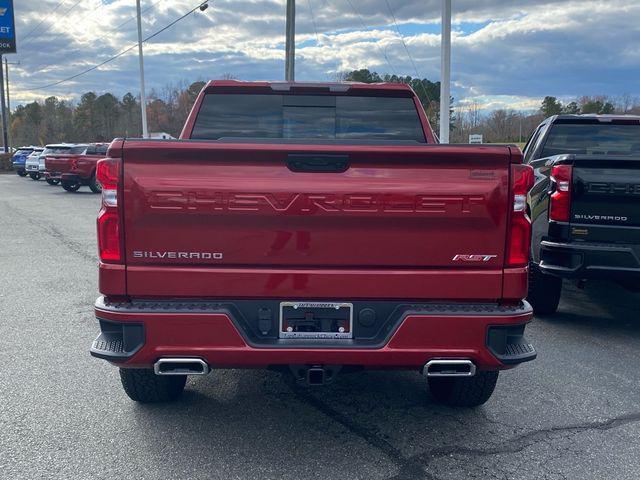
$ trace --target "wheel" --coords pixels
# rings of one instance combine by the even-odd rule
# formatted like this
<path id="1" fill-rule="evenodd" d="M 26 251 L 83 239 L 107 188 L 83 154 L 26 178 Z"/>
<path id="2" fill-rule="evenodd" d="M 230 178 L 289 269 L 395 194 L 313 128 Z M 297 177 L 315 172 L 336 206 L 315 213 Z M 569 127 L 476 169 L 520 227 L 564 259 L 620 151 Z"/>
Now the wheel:
<path id="1" fill-rule="evenodd" d="M 544 274 L 540 270 L 534 263 L 530 263 L 529 274 L 529 282 L 527 300 L 533 307 L 534 313 L 538 314 L 547 315 L 555 313 L 558 307 L 560 299 L 562 287 L 562 279 L 551 275 Z"/>
<path id="2" fill-rule="evenodd" d="M 61 185 L 63 189 L 69 192 L 75 192 L 80 188 L 81 184 L 78 182 L 61 181 Z"/>
<path id="3" fill-rule="evenodd" d="M 29 173 L 30 178 L 35 181 L 37 181 L 41 178 L 41 174 L 38 172 L 31 172 L 33 173 Z"/>
<path id="4" fill-rule="evenodd" d="M 60 182 L 60 180 L 58 179 L 53 179 L 47 178 L 46 181 L 48 184 L 54 186 L 54 185 L 58 185 Z"/>
<path id="5" fill-rule="evenodd" d="M 27 172 L 25 170 L 21 169 L 20 169 L 16 171 L 17 175 L 21 177 L 25 177 L 27 176 Z"/>
<path id="6" fill-rule="evenodd" d="M 98 182 L 94 173 L 91 178 L 89 182 L 89 186 L 90 190 L 94 193 L 100 193 L 102 192 L 102 188 L 99 182 Z"/>
<path id="7" fill-rule="evenodd" d="M 132 369 L 120 368 L 120 377 L 122 385 L 126 393 L 132 400 L 143 403 L 153 403 L 173 401 L 179 397 L 183 391 L 186 383 L 186 375 L 166 376 L 158 376 L 150 369 Z"/>
<path id="8" fill-rule="evenodd" d="M 495 388 L 499 373 L 498 371 L 478 371 L 473 377 L 428 377 L 428 383 L 431 394 L 438 403 L 449 406 L 458 407 L 476 407 L 485 403 L 491 396 Z"/>

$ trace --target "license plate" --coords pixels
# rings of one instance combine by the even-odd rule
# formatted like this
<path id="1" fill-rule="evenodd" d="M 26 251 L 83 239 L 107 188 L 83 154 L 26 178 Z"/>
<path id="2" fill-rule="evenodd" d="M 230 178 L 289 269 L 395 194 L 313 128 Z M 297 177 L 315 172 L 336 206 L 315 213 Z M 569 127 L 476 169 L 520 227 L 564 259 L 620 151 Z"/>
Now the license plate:
<path id="1" fill-rule="evenodd" d="M 353 339 L 353 304 L 341 302 L 280 302 L 279 338 L 288 339 Z"/>

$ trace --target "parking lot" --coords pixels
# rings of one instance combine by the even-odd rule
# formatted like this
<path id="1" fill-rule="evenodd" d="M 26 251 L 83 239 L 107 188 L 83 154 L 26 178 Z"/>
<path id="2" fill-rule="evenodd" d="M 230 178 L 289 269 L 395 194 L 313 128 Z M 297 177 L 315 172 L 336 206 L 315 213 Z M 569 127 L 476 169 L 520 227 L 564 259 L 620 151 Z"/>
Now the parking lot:
<path id="1" fill-rule="evenodd" d="M 287 377 L 268 371 L 214 371 L 209 377 L 190 379 L 183 399 L 171 405 L 141 405 L 128 400 L 120 385 L 117 369 L 88 355 L 88 347 L 98 331 L 91 307 L 98 294 L 94 221 L 100 198 L 83 187 L 77 194 L 13 175 L 0 175 L 0 357 L 3 373 L 0 379 L 0 468 L 2 478 L 135 478 L 218 479 L 381 478 L 410 479 L 516 478 L 521 479 L 604 478 L 640 478 L 640 317 L 640 296 L 606 283 L 589 283 L 583 291 L 567 283 L 558 315 L 535 319 L 527 334 L 540 353 L 537 360 L 501 374 L 496 392 L 486 405 L 474 410 L 439 407 L 430 400 L 424 379 L 418 373 L 368 372 L 341 376 L 332 386 L 309 390 L 292 384 Z"/>

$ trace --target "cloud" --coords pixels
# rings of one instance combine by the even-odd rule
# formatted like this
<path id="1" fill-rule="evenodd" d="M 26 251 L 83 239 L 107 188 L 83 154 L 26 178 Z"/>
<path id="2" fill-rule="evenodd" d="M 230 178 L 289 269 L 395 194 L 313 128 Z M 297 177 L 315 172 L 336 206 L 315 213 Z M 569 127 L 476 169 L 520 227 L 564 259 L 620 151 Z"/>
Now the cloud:
<path id="1" fill-rule="evenodd" d="M 461 102 L 475 101 L 488 107 L 533 108 L 545 94 L 568 97 L 590 94 L 640 94 L 637 78 L 640 68 L 640 2 L 616 1 L 455 0 L 452 64 L 453 96 Z M 135 44 L 137 37 L 134 2 L 130 0 L 64 0 L 54 12 L 59 0 L 15 2 L 19 53 L 11 72 L 13 104 L 53 95 L 76 99 L 85 91 L 124 93 L 138 93 L 137 49 L 96 70 L 60 85 L 45 89 L 37 88 L 75 74 L 98 63 Z M 440 0 L 298 0 L 296 76 L 300 80 L 326 80 L 335 78 L 337 72 L 366 67 L 382 73 L 408 74 L 438 80 L 440 67 L 440 41 L 439 36 Z M 145 45 L 145 70 L 148 88 L 160 89 L 170 82 L 204 80 L 230 73 L 242 79 L 282 79 L 284 67 L 284 20 L 285 0 L 215 0 L 207 11 L 194 13 Z M 198 4 L 199 0 L 142 0 L 144 36 L 161 29 Z"/>

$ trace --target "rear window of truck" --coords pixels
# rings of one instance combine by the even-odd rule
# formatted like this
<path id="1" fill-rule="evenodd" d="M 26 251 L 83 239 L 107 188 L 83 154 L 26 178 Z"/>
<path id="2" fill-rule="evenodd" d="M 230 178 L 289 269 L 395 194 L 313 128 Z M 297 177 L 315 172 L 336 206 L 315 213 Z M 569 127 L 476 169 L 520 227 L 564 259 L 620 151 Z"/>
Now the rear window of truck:
<path id="1" fill-rule="evenodd" d="M 592 155 L 613 155 L 617 156 L 640 155 L 640 124 L 621 124 L 603 123 L 593 124 L 553 124 L 542 151 L 542 157 L 565 154 Z"/>
<path id="2" fill-rule="evenodd" d="M 367 141 L 393 141 L 426 143 L 419 116 L 412 98 L 345 96 L 254 94 L 207 94 L 204 98 L 191 135 L 191 139 L 218 140 L 247 139 L 318 140 Z"/>
<path id="3" fill-rule="evenodd" d="M 71 147 L 65 146 L 53 146 L 51 147 L 46 147 L 43 152 L 44 155 L 57 154 L 66 154 L 70 152 Z"/>

